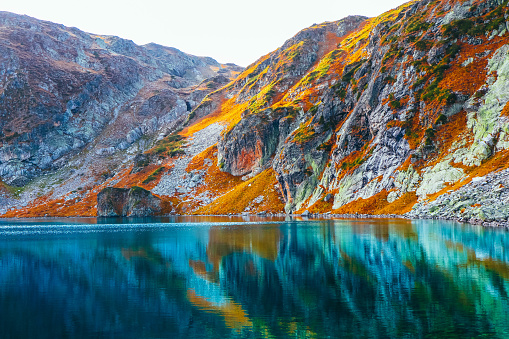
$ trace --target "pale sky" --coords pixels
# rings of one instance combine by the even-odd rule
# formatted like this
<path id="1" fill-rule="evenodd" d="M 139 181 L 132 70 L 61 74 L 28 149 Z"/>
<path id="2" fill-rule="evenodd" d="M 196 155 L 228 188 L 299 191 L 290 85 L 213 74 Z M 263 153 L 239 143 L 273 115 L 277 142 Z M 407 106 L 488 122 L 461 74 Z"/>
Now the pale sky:
<path id="1" fill-rule="evenodd" d="M 338 20 L 349 15 L 361 15 L 373 17 L 398 6 L 407 1 L 401 0 L 253 0 L 248 1 L 238 0 L 147 0 L 141 1 L 125 0 L 0 0 L 0 11 L 7 11 L 31 16 L 39 19 L 76 27 L 86 32 L 105 35 L 114 35 L 133 40 L 136 44 L 156 43 L 177 48 L 187 53 L 202 56 L 209 56 L 223 63 L 232 62 L 242 66 L 246 66 L 265 54 L 274 50 L 299 31 L 315 23 Z"/>

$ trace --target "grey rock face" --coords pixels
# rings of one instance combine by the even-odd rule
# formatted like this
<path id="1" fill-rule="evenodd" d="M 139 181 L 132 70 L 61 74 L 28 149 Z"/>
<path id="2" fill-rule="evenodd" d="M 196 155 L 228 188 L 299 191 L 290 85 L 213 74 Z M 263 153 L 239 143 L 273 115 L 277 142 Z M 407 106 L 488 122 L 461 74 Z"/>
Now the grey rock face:
<path id="1" fill-rule="evenodd" d="M 479 223 L 487 223 L 495 221 L 499 224 L 509 222 L 509 170 L 491 173 L 483 177 L 475 177 L 467 184 L 455 191 L 451 191 L 444 194 L 432 201 L 422 201 L 416 204 L 411 212 L 407 213 L 407 217 L 418 218 L 429 217 L 447 219 L 453 219 L 466 222 Z"/>
<path id="2" fill-rule="evenodd" d="M 219 163 L 223 164 L 223 170 L 238 176 L 242 176 L 250 173 L 256 168 L 262 168 L 269 160 L 276 150 L 279 138 L 279 123 L 277 120 L 269 122 L 263 117 L 256 115 L 248 115 L 227 134 L 218 145 L 218 155 Z"/>

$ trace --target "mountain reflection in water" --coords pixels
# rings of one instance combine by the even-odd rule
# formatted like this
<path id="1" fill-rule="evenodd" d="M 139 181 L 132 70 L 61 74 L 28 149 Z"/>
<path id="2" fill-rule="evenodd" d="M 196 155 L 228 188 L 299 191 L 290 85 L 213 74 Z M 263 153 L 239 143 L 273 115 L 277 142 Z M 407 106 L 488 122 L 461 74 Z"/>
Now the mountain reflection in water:
<path id="1" fill-rule="evenodd" d="M 509 336 L 509 236 L 505 231 L 434 221 L 381 220 L 279 221 L 248 223 L 237 220 L 208 222 L 204 219 L 187 219 L 172 223 L 159 223 L 159 219 L 135 223 L 102 224 L 98 221 L 85 225 L 1 222 L 0 231 L 0 338 L 106 337 L 111 336 L 126 338 L 160 337 L 213 338 L 246 337 L 266 338 L 275 337 L 476 337 L 482 335 L 501 338 Z"/>

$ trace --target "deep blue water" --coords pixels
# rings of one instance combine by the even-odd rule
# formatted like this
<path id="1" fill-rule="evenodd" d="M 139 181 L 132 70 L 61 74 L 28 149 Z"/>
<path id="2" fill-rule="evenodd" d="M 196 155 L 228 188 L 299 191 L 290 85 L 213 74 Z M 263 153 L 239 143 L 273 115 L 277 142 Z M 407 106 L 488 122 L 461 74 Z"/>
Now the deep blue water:
<path id="1" fill-rule="evenodd" d="M 0 338 L 340 338 L 469 338 L 474 337 L 509 338 L 509 233 L 503 230 L 436 221 L 376 220 L 299 221 L 271 219 L 213 218 L 162 218 L 158 219 L 68 219 L 16 221 L 0 220 Z"/>

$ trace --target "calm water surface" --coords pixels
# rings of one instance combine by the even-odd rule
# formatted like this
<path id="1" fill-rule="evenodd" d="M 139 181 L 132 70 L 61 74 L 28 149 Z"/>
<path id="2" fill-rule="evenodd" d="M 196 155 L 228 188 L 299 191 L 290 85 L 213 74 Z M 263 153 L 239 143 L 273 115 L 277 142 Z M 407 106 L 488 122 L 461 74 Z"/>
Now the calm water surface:
<path id="1" fill-rule="evenodd" d="M 359 338 L 410 338 L 419 337 L 434 338 L 509 337 L 509 232 L 436 221 L 374 220 L 298 221 L 221 218 L 212 219 L 182 218 L 181 219 L 65 220 L 0 221 L 0 338 L 78 338 L 82 337 L 141 338 Z"/>

